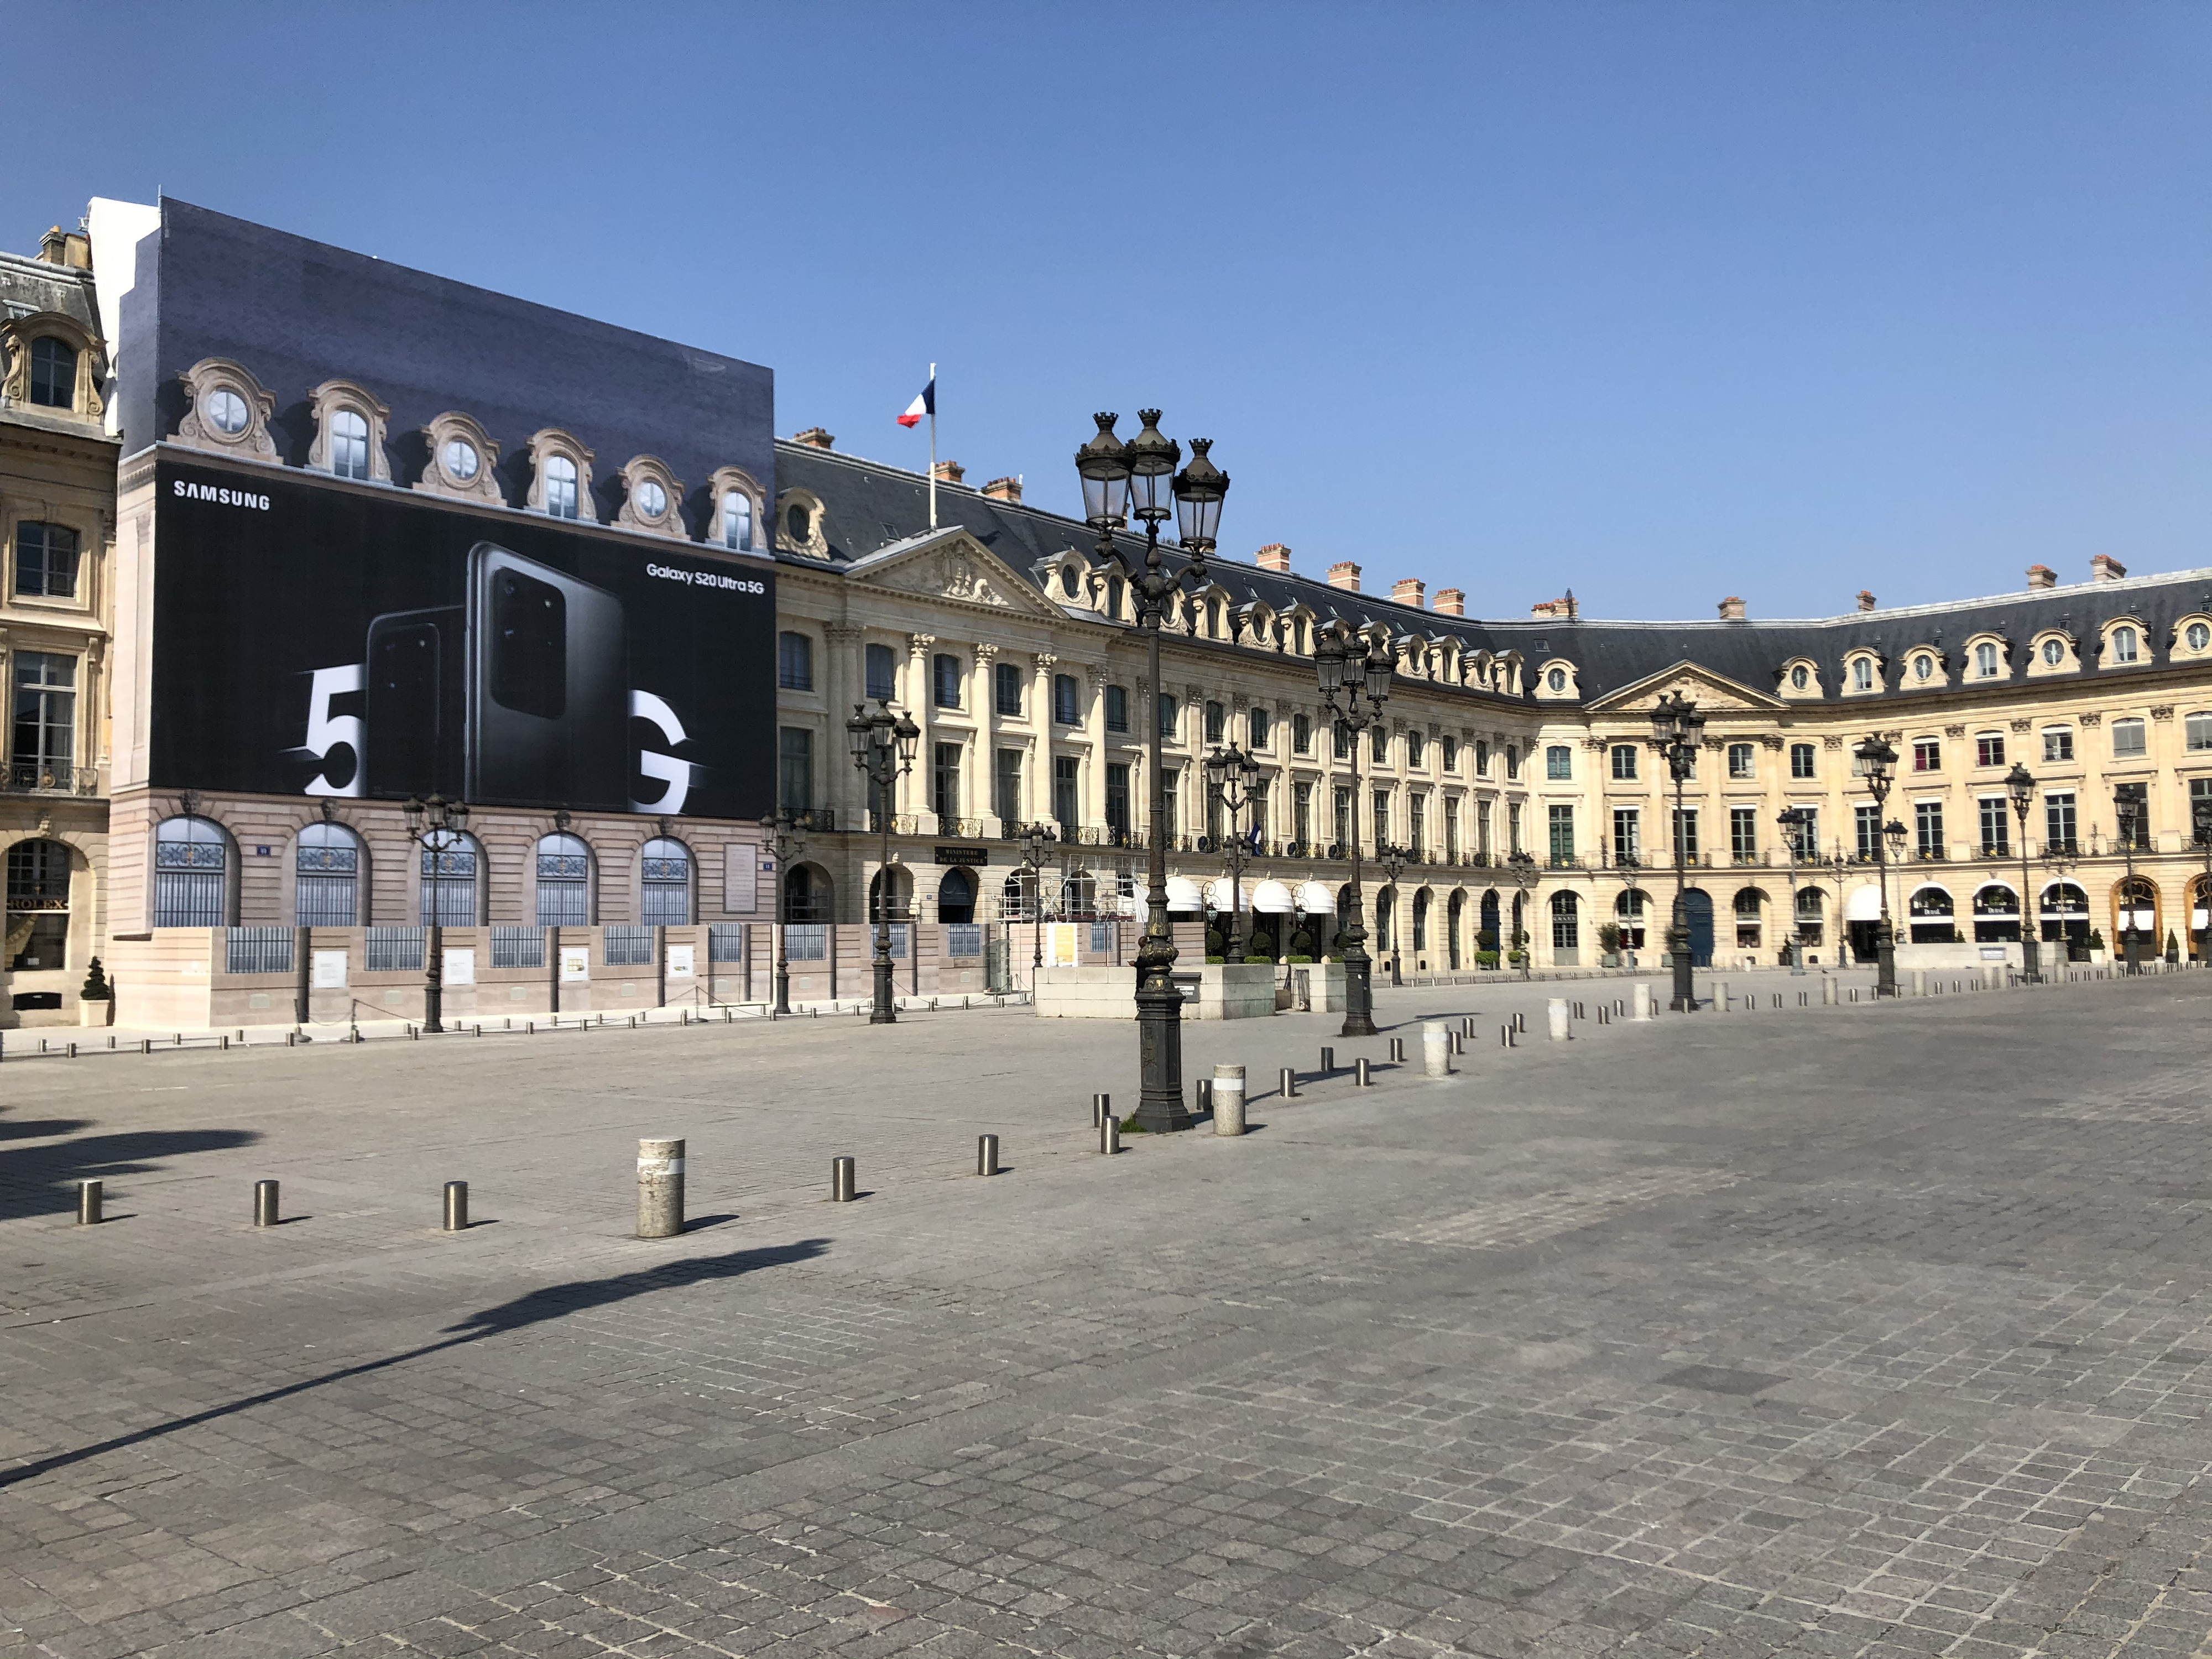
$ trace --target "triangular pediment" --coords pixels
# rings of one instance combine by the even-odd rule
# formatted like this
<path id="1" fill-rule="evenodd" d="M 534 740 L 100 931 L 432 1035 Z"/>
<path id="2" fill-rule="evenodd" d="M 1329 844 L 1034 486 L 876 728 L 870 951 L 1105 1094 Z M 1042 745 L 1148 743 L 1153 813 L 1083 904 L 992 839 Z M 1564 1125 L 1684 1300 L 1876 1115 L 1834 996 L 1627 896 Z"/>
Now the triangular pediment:
<path id="1" fill-rule="evenodd" d="M 848 567 L 848 578 L 896 591 L 989 611 L 1065 620 L 1065 612 L 1045 599 L 1030 582 L 962 528 L 946 527 L 895 542 Z"/>
<path id="2" fill-rule="evenodd" d="M 1754 689 L 1686 659 L 1595 700 L 1587 706 L 1590 714 L 1646 714 L 1655 702 L 1678 690 L 1708 714 L 1766 713 L 1783 710 L 1789 706 L 1779 697 Z"/>

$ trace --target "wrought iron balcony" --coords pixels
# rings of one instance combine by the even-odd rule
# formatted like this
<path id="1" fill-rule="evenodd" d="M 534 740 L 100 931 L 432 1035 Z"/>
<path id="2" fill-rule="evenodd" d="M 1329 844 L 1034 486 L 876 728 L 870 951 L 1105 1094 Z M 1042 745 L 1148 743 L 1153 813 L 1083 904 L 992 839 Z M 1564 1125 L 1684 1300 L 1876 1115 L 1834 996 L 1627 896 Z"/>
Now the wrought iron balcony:
<path id="1" fill-rule="evenodd" d="M 8 792 L 89 796 L 98 793 L 98 769 L 94 768 L 18 762 L 9 763 L 5 771 L 5 783 Z"/>

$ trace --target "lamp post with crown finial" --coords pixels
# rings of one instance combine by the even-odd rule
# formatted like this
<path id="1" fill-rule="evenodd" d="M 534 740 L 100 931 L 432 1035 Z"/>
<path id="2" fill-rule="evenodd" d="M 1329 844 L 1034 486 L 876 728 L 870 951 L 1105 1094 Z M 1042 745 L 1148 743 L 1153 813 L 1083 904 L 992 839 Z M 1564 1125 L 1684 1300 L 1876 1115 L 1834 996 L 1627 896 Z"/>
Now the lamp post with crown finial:
<path id="1" fill-rule="evenodd" d="M 878 698 L 873 712 L 859 703 L 845 726 L 854 760 L 871 789 L 882 837 L 882 854 L 875 885 L 876 942 L 873 961 L 873 998 L 869 1023 L 872 1024 L 896 1023 L 890 932 L 894 884 L 890 846 L 893 817 L 892 787 L 897 777 L 911 772 L 921 730 L 908 714 L 892 713 L 888 699 Z"/>
<path id="2" fill-rule="evenodd" d="M 1126 442 L 1115 434 L 1115 415 L 1095 415 L 1097 432 L 1075 454 L 1087 521 L 1097 533 L 1096 560 L 1121 578 L 1132 599 L 1137 626 L 1146 635 L 1150 680 L 1156 696 L 1162 684 L 1159 638 L 1171 604 L 1180 596 L 1202 591 L 1230 478 L 1210 460 L 1211 440 L 1193 440 L 1189 464 L 1178 472 L 1181 447 L 1158 431 L 1159 410 L 1140 410 L 1141 431 Z M 1146 1131 L 1185 1130 L 1194 1121 L 1183 1100 L 1180 1024 L 1182 995 L 1171 975 L 1176 954 L 1167 913 L 1165 802 L 1159 719 L 1147 720 L 1148 868 L 1146 922 L 1135 963 L 1141 1082 L 1135 1121 Z M 1133 514 L 1144 526 L 1146 550 L 1140 567 L 1133 566 L 1115 539 Z M 1177 518 L 1182 561 L 1172 566 L 1159 550 L 1160 526 L 1172 514 Z M 1092 569 L 1093 595 L 1107 585 L 1103 569 Z"/>
<path id="3" fill-rule="evenodd" d="M 443 946 L 442 930 L 444 921 L 442 879 L 449 866 L 465 848 L 464 836 L 471 811 L 465 802 L 447 802 L 435 792 L 426 799 L 412 797 L 402 806 L 410 839 L 423 847 L 423 875 L 428 884 L 424 896 L 429 919 L 426 955 L 424 1032 L 442 1033 Z"/>
<path id="4" fill-rule="evenodd" d="M 1391 693 L 1395 668 L 1393 657 L 1384 645 L 1340 624 L 1316 643 L 1315 656 L 1318 686 L 1332 721 L 1346 731 L 1351 763 L 1351 805 L 1346 826 L 1351 864 L 1350 908 L 1338 935 L 1346 981 L 1346 1016 L 1340 1036 L 1369 1037 L 1376 1034 L 1372 1011 L 1372 963 L 1365 949 L 1360 866 L 1359 738 L 1377 720 Z"/>
<path id="5" fill-rule="evenodd" d="M 1895 963 L 1895 928 L 1889 902 L 1887 875 L 1892 826 L 1881 823 L 1882 814 L 1895 777 L 1897 750 L 1877 732 L 1856 745 L 1854 752 L 1869 791 L 1874 799 L 1877 831 L 1875 837 L 1880 889 L 1880 909 L 1876 932 L 1877 971 L 1876 998 L 1898 995 Z M 1897 824 L 1895 840 L 1901 850 L 1903 827 Z"/>
<path id="6" fill-rule="evenodd" d="M 1660 699 L 1651 713 L 1651 743 L 1668 761 L 1674 793 L 1673 830 L 1675 896 L 1666 939 L 1673 975 L 1669 1008 L 1677 1012 L 1694 1012 L 1697 1006 L 1693 984 L 1691 933 L 1688 921 L 1686 826 L 1684 796 L 1685 784 L 1694 769 L 1698 744 L 1707 719 L 1680 689 Z"/>
<path id="7" fill-rule="evenodd" d="M 2038 782 L 2021 762 L 2015 761 L 2004 781 L 2019 825 L 2023 883 L 2019 898 L 2023 980 L 2028 982 L 2040 981 L 2039 951 L 2035 925 L 2036 912 L 2029 867 L 2027 826 Z"/>

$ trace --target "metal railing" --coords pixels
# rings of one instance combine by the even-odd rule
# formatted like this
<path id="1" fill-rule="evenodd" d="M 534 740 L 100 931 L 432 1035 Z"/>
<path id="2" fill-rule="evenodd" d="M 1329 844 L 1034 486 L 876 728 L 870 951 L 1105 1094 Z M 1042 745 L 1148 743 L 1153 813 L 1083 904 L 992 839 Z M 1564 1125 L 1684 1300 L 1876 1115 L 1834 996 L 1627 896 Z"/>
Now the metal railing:
<path id="1" fill-rule="evenodd" d="M 240 927 L 226 929 L 226 972 L 232 974 L 270 974 L 291 972 L 294 962 L 294 930 L 289 927 Z"/>
<path id="2" fill-rule="evenodd" d="M 365 929 L 363 970 L 370 972 L 420 971 L 424 968 L 427 930 L 421 927 L 374 927 Z"/>
<path id="3" fill-rule="evenodd" d="M 546 965 L 544 928 L 496 926 L 491 928 L 491 965 L 495 968 L 521 968 L 541 969 Z"/>
<path id="4" fill-rule="evenodd" d="M 97 794 L 99 775 L 97 768 L 17 762 L 9 763 L 5 770 L 5 788 L 11 793 L 33 793 L 87 796 Z"/>

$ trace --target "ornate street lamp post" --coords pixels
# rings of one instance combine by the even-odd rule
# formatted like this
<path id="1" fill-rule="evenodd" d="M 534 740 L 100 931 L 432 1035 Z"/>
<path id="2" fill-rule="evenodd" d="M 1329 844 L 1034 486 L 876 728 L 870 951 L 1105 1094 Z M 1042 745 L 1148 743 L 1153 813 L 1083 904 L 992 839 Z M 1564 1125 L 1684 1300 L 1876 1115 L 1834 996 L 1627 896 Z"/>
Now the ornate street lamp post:
<path id="1" fill-rule="evenodd" d="M 1087 522 L 1098 532 L 1097 556 L 1119 567 L 1130 593 L 1139 626 L 1147 635 L 1150 683 L 1156 699 L 1162 684 L 1159 638 L 1170 605 L 1181 592 L 1198 593 L 1206 584 L 1205 559 L 1215 548 L 1219 515 L 1231 479 L 1209 460 L 1210 440 L 1193 440 L 1190 464 L 1176 473 L 1181 448 L 1157 429 L 1160 410 L 1139 410 L 1142 430 L 1126 444 L 1114 434 L 1115 415 L 1097 414 L 1097 432 L 1076 453 Z M 1181 996 L 1170 972 L 1176 957 L 1167 912 L 1165 798 L 1158 711 L 1146 724 L 1148 731 L 1148 835 L 1147 915 L 1136 961 L 1141 1084 L 1136 1121 L 1147 1131 L 1184 1130 L 1194 1121 L 1182 1101 L 1180 1034 Z M 1114 539 L 1132 513 L 1144 525 L 1147 548 L 1142 571 L 1131 570 Z M 1173 511 L 1186 562 L 1178 568 L 1168 568 L 1159 551 L 1159 530 Z"/>
<path id="2" fill-rule="evenodd" d="M 471 809 L 464 802 L 447 803 L 435 792 L 426 800 L 412 797 L 403 806 L 410 840 L 422 846 L 427 855 L 430 918 L 426 959 L 424 1031 L 442 1033 L 442 880 L 451 852 L 460 845 Z"/>
<path id="3" fill-rule="evenodd" d="M 1666 938 L 1674 976 L 1669 1009 L 1692 1012 L 1696 1009 L 1686 897 L 1685 785 L 1692 772 L 1706 718 L 1679 689 L 1657 702 L 1651 713 L 1651 745 L 1667 759 L 1674 794 L 1672 836 L 1676 884 L 1673 909 Z"/>
<path id="4" fill-rule="evenodd" d="M 1339 934 L 1346 975 L 1346 1018 L 1340 1035 L 1367 1037 L 1377 1034 L 1372 1016 L 1371 963 L 1365 950 L 1360 867 L 1359 747 L 1361 736 L 1377 717 L 1389 696 L 1395 666 L 1388 650 L 1371 648 L 1366 637 L 1340 628 L 1316 642 L 1316 660 L 1318 686 L 1332 721 L 1347 730 L 1352 765 L 1351 805 L 1347 825 L 1351 872 L 1351 909 Z"/>
<path id="5" fill-rule="evenodd" d="M 779 807 L 776 811 L 763 818 L 760 824 L 769 838 L 765 844 L 775 864 L 773 927 L 775 945 L 774 1013 L 781 1016 L 790 1013 L 785 877 L 790 863 L 803 848 L 804 840 L 797 832 L 801 815 L 787 807 Z"/>
<path id="6" fill-rule="evenodd" d="M 1033 928 L 1033 964 L 1031 997 L 1035 999 L 1042 965 L 1042 927 L 1043 857 L 1053 839 L 1041 823 L 1031 823 L 1025 831 L 1025 867 L 1030 873 L 1030 903 Z"/>
<path id="7" fill-rule="evenodd" d="M 1391 982 L 1394 988 L 1401 988 L 1401 945 L 1405 921 L 1396 911 L 1402 895 L 1400 889 L 1401 873 L 1407 866 L 1407 849 L 1395 844 L 1383 843 L 1377 846 L 1376 861 L 1389 884 L 1391 896 Z"/>
<path id="8" fill-rule="evenodd" d="M 1881 896 L 1880 918 L 1877 924 L 1877 998 L 1898 995 L 1895 972 L 1895 933 L 1887 888 L 1888 847 L 1891 826 L 1886 825 L 1875 838 Z M 1855 751 L 1880 818 L 1894 781 L 1897 751 L 1877 732 L 1857 745 Z M 1896 839 L 1901 850 L 1903 827 L 1896 824 Z"/>
<path id="9" fill-rule="evenodd" d="M 1534 857 L 1524 850 L 1516 850 L 1506 856 L 1505 866 L 1517 889 L 1516 937 L 1510 946 L 1521 951 L 1521 969 L 1524 981 L 1532 979 L 1534 931 L 1531 900 L 1540 878 L 1540 868 Z"/>
<path id="10" fill-rule="evenodd" d="M 2191 801 L 2193 841 L 2203 849 L 2206 871 L 2196 901 L 2205 911 L 2206 926 L 2198 932 L 2198 967 L 2212 967 L 2212 799 L 2200 797 Z"/>
<path id="11" fill-rule="evenodd" d="M 1241 877 L 1247 844 L 1242 830 L 1242 815 L 1251 800 L 1251 787 L 1260 775 L 1260 764 L 1232 743 L 1225 751 L 1216 745 L 1202 764 L 1212 798 L 1220 802 L 1227 822 L 1226 841 L 1231 884 L 1231 933 L 1225 955 L 1230 963 L 1242 963 L 1248 953 L 1249 933 L 1242 897 Z"/>
<path id="12" fill-rule="evenodd" d="M 2125 921 L 2123 932 L 2123 955 L 2129 973 L 2139 972 L 2142 953 L 2139 931 L 2135 921 L 2136 890 L 2132 855 L 2136 848 L 2142 805 L 2129 794 L 2124 785 L 2116 791 L 2114 800 L 2117 828 L 2126 862 L 2126 878 L 2122 890 Z"/>
<path id="13" fill-rule="evenodd" d="M 875 711 L 869 713 L 865 703 L 856 705 L 846 727 L 854 763 L 872 788 L 882 838 L 882 854 L 876 885 L 877 933 L 873 963 L 873 1004 L 869 1018 L 872 1024 L 896 1023 L 890 937 L 893 878 L 890 854 L 893 800 L 892 787 L 897 777 L 911 772 L 920 734 L 920 727 L 906 714 L 893 714 L 887 699 L 878 698 Z"/>
<path id="14" fill-rule="evenodd" d="M 2037 788 L 2037 780 L 2016 760 L 2004 781 L 2019 825 L 2023 880 L 2021 902 L 2023 981 L 2039 982 L 2039 946 L 2037 936 L 2035 897 L 2030 872 L 2027 826 Z"/>
<path id="15" fill-rule="evenodd" d="M 1778 815 L 1778 823 L 1782 830 L 1789 860 L 1790 911 L 1785 937 L 1789 963 L 1793 976 L 1804 975 L 1803 947 L 1797 915 L 1796 866 L 1801 852 L 1811 850 L 1803 847 L 1803 836 L 1813 815 L 1804 808 L 1788 808 Z"/>

